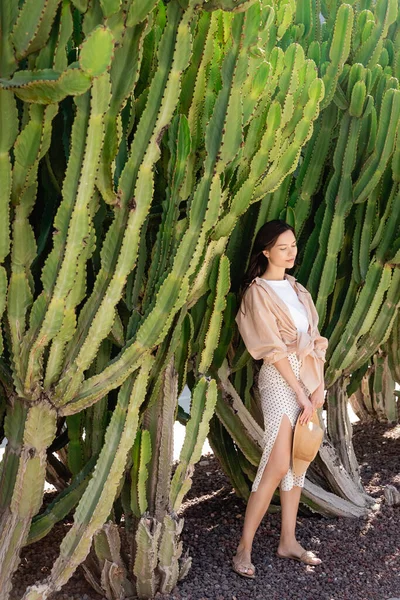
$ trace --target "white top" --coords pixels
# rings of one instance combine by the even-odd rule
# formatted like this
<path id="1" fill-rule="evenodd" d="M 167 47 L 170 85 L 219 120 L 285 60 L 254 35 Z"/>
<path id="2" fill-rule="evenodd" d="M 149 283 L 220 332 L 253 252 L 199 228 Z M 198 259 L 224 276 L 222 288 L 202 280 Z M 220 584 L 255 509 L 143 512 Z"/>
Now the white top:
<path id="1" fill-rule="evenodd" d="M 293 287 L 287 279 L 279 280 L 268 280 L 260 278 L 273 288 L 274 292 L 284 301 L 288 308 L 298 331 L 302 331 L 307 332 L 309 324 L 306 308 L 300 301 Z"/>

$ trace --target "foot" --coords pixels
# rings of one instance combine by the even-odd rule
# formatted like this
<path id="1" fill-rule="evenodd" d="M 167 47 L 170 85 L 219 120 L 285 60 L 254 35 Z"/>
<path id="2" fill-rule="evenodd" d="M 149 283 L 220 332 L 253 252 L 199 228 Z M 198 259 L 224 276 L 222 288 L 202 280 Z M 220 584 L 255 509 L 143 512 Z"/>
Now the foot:
<path id="1" fill-rule="evenodd" d="M 310 565 L 318 565 L 322 563 L 321 559 L 320 559 L 311 551 L 305 550 L 296 540 L 289 544 L 285 545 L 280 543 L 278 548 L 277 555 L 281 558 L 290 558 L 304 563 Z"/>
<path id="2" fill-rule="evenodd" d="M 232 560 L 236 570 L 245 575 L 249 576 L 253 576 L 255 572 L 254 566 L 251 562 L 251 550 L 247 549 L 241 544 L 239 543 L 236 553 Z"/>

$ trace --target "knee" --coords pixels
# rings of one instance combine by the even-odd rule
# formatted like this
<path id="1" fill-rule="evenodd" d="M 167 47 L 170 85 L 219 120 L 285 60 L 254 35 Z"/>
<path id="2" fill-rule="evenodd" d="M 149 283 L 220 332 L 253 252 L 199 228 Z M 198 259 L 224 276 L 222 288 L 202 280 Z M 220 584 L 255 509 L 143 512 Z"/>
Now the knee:
<path id="1" fill-rule="evenodd" d="M 276 476 L 279 480 L 283 478 L 287 473 L 289 469 L 290 465 L 290 457 L 288 456 L 289 457 L 284 457 L 282 458 L 274 464 L 274 471 Z"/>

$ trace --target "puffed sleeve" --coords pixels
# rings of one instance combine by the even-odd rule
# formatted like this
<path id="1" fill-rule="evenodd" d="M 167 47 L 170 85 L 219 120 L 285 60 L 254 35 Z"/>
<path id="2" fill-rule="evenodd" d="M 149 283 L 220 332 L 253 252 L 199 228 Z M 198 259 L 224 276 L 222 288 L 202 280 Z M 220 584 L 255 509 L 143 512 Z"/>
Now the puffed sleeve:
<path id="1" fill-rule="evenodd" d="M 253 282 L 246 291 L 235 319 L 240 333 L 248 351 L 255 360 L 262 359 L 268 363 L 273 363 L 289 355 L 287 346 L 283 341 L 279 330 L 276 318 L 268 304 L 268 296 L 264 290 Z"/>

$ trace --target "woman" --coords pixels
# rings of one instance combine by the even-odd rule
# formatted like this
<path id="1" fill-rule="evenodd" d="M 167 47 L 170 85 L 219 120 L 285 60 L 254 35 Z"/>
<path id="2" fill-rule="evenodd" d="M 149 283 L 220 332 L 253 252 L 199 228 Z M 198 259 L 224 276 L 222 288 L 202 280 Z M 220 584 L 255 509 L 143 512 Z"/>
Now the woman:
<path id="1" fill-rule="evenodd" d="M 250 560 L 253 538 L 279 484 L 280 490 L 281 512 L 281 532 L 277 555 L 282 558 L 289 558 L 313 565 L 321 564 L 321 560 L 312 552 L 306 551 L 296 539 L 295 528 L 299 501 L 305 475 L 294 476 L 290 464 L 293 430 L 298 416 L 301 423 L 307 424 L 315 410 L 324 404 L 324 371 L 325 353 L 329 341 L 318 332 L 318 315 L 310 293 L 292 276 L 284 272 L 294 266 L 297 253 L 296 240 L 293 227 L 281 220 L 273 220 L 264 224 L 257 233 L 244 282 L 245 289 L 236 319 L 240 333 L 253 359 L 264 359 L 259 373 L 258 384 L 264 418 L 263 452 L 247 505 L 242 535 L 233 560 L 233 569 L 242 576 L 254 578 L 256 569 Z"/>

